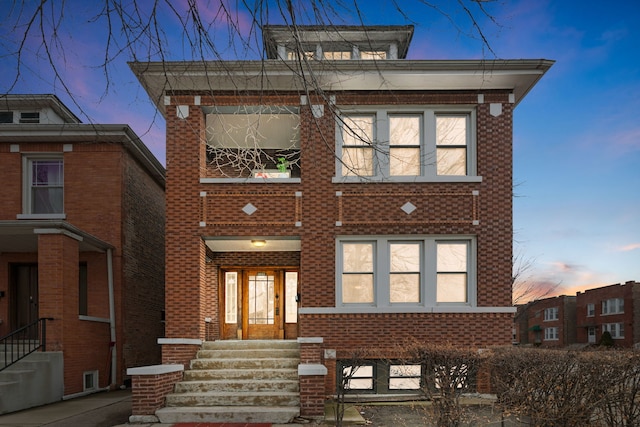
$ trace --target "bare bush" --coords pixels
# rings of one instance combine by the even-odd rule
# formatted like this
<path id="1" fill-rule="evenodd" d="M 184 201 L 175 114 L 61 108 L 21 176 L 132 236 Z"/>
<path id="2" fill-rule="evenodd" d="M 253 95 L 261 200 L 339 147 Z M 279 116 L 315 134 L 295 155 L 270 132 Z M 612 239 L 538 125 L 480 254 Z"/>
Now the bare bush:
<path id="1" fill-rule="evenodd" d="M 419 363 L 424 365 L 421 391 L 431 402 L 432 415 L 437 426 L 442 427 L 451 427 L 458 426 L 463 422 L 464 412 L 460 404 L 461 394 L 475 391 L 477 376 L 482 357 L 476 349 L 456 347 L 451 345 L 413 344 L 407 347 L 408 354 L 412 363 Z"/>
<path id="2" fill-rule="evenodd" d="M 498 404 L 504 412 L 527 418 L 531 426 L 627 426 L 638 425 L 639 367 L 639 355 L 630 352 L 594 351 L 582 352 L 558 350 L 530 349 L 497 349 L 491 360 L 492 382 L 498 398 Z"/>

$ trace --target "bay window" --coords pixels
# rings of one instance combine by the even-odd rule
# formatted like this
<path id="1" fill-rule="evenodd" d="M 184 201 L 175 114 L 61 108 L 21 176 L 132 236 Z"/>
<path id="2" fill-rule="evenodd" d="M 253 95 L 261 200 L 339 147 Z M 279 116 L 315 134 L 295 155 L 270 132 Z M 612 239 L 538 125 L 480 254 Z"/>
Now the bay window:
<path id="1" fill-rule="evenodd" d="M 336 246 L 337 282 L 336 297 L 338 307 L 352 306 L 371 307 L 452 305 L 457 306 L 475 306 L 475 240 L 469 237 L 413 236 L 374 237 L 364 238 L 350 236 L 338 238 Z"/>

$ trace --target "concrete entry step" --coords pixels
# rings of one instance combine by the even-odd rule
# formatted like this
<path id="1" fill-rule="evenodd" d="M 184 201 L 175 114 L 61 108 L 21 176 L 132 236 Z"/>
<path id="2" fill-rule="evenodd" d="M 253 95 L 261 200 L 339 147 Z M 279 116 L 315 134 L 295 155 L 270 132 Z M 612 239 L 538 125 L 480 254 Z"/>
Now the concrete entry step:
<path id="1" fill-rule="evenodd" d="M 300 415 L 299 379 L 297 369 L 300 359 L 299 344 L 295 341 L 270 340 L 230 341 L 204 342 L 196 357 L 190 363 L 190 368 L 184 372 L 183 380 L 176 385 L 173 392 L 166 397 L 166 407 L 157 411 L 156 415 L 162 423 L 188 422 L 279 423 L 287 423 Z"/>
<path id="2" fill-rule="evenodd" d="M 156 411 L 156 415 L 161 423 L 222 423 L 226 422 L 233 423 L 264 423 L 285 424 L 290 422 L 300 414 L 298 408 L 282 407 L 236 407 L 232 408 L 221 406 L 223 407 L 174 408 L 163 408 Z"/>

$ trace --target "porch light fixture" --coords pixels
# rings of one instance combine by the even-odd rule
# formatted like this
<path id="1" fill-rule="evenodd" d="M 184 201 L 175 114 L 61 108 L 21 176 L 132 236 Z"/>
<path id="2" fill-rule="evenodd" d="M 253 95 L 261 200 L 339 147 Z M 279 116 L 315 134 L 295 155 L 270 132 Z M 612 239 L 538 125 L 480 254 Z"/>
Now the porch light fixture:
<path id="1" fill-rule="evenodd" d="M 251 240 L 251 244 L 256 247 L 264 247 L 266 244 L 266 240 Z"/>

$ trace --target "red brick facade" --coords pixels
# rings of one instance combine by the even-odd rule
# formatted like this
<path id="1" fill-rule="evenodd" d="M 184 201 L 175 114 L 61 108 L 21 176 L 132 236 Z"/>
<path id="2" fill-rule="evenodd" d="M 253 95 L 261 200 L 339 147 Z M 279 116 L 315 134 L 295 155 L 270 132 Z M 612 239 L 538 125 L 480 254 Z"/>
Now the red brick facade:
<path id="1" fill-rule="evenodd" d="M 519 307 L 516 316 L 516 324 L 519 329 L 518 337 L 518 343 L 538 345 L 544 347 L 562 347 L 576 343 L 576 328 L 575 324 L 576 310 L 576 296 L 559 296 L 535 301 Z"/>
<path id="2" fill-rule="evenodd" d="M 291 64 L 268 60 L 261 63 L 175 63 L 167 69 L 166 64 L 132 64 L 132 68 L 167 121 L 166 336 L 170 339 L 208 339 L 223 338 L 224 298 L 220 281 L 225 267 L 295 267 L 299 273 L 299 309 L 297 337 L 302 338 L 302 366 L 309 372 L 300 376 L 304 414 L 318 411 L 320 397 L 335 394 L 336 359 L 349 358 L 356 349 L 367 348 L 384 359 L 395 353 L 404 341 L 413 340 L 483 347 L 510 343 L 514 308 L 511 303 L 512 218 L 512 144 L 513 108 L 552 63 L 548 61 L 493 64 L 500 69 L 496 82 L 477 78 L 487 70 L 484 62 L 409 61 L 401 67 L 395 61 L 353 65 L 346 61 L 325 74 L 320 60 L 318 75 L 327 86 L 321 96 L 294 72 Z M 416 179 L 344 180 L 336 160 L 338 119 L 335 113 L 341 109 L 406 111 L 437 109 L 444 112 L 465 110 L 471 121 L 467 177 L 421 176 Z M 392 304 L 354 307 L 341 303 L 337 247 L 343 239 L 414 239 L 465 239 L 471 248 L 468 297 L 463 304 L 438 304 L 434 298 L 406 308 Z M 255 179 L 227 179 L 228 167 L 209 164 L 207 156 L 207 114 L 246 107 L 259 109 L 274 106 L 295 111 L 299 116 L 299 162 L 290 179 L 270 181 Z M 265 237 L 271 242 L 299 241 L 298 249 L 276 253 L 213 249 L 209 241 L 248 242 Z M 254 70 L 270 89 L 255 88 Z M 320 362 L 329 370 L 323 380 L 314 369 Z M 171 79 L 171 92 L 166 89 L 159 72 Z M 310 349 L 303 339 L 320 339 L 318 346 Z M 409 213 L 400 208 L 407 202 L 417 209 Z M 163 352 L 163 363 L 171 363 L 170 352 Z M 503 73 L 519 81 L 500 79 Z M 245 210 L 250 205 L 257 209 L 248 214 Z M 379 85 L 365 82 L 379 78 Z M 182 76 L 187 69 L 191 78 Z"/>
<path id="3" fill-rule="evenodd" d="M 68 396 L 83 393 L 83 373 L 98 371 L 99 388 L 124 384 L 127 367 L 159 363 L 161 355 L 156 342 L 164 333 L 161 316 L 164 305 L 163 283 L 164 271 L 164 169 L 127 126 L 108 125 L 103 128 L 73 122 L 58 126 L 47 124 L 49 132 L 31 133 L 37 136 L 9 137 L 4 131 L 23 131 L 26 135 L 34 128 L 44 124 L 0 126 L 0 179 L 4 184 L 0 189 L 0 290 L 5 292 L 5 298 L 0 298 L 0 337 L 28 320 L 19 312 L 26 308 L 17 304 L 17 286 L 11 277 L 14 266 L 29 265 L 37 269 L 37 293 L 30 306 L 35 309 L 31 316 L 54 318 L 48 324 L 47 349 L 64 353 L 64 394 Z M 64 162 L 64 215 L 60 217 L 35 216 L 23 211 L 23 180 L 25 159 L 35 155 L 55 156 Z M 79 314 L 79 264 L 86 264 L 87 282 L 86 315 Z M 109 278 L 111 274 L 113 283 L 113 313 L 115 320 L 115 344 L 111 338 Z M 117 354 L 115 378 L 111 378 L 112 354 Z M 90 136 L 98 128 L 110 137 Z M 45 96 L 45 102 L 58 102 Z"/>

